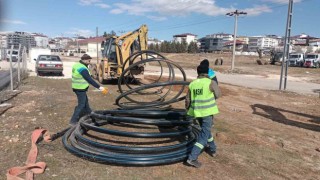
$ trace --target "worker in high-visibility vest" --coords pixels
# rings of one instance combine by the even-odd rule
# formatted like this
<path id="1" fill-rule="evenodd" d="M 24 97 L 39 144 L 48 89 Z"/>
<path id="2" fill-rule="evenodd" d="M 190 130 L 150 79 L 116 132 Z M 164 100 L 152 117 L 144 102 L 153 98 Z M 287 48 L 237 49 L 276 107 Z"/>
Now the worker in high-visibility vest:
<path id="1" fill-rule="evenodd" d="M 211 133 L 211 129 L 213 125 L 214 115 L 218 114 L 219 111 L 215 100 L 221 96 L 220 90 L 216 82 L 208 78 L 208 66 L 201 64 L 197 68 L 198 77 L 189 84 L 189 90 L 186 97 L 186 106 L 188 118 L 193 118 L 200 122 L 201 130 L 196 142 L 193 147 L 191 152 L 188 157 L 187 164 L 188 164 L 197 168 L 201 167 L 201 163 L 197 159 L 200 154 L 204 149 L 211 157 L 215 156 L 216 150 L 216 146 L 213 137 Z"/>
<path id="2" fill-rule="evenodd" d="M 108 93 L 108 89 L 101 86 L 94 81 L 91 77 L 90 72 L 87 66 L 90 64 L 90 60 L 92 59 L 89 55 L 85 54 L 84 54 L 79 62 L 75 63 L 72 67 L 72 87 L 73 91 L 76 95 L 77 96 L 78 104 L 75 109 L 72 117 L 69 123 L 72 127 L 73 126 L 77 124 L 79 120 L 83 115 L 90 114 L 92 110 L 91 109 L 89 105 L 88 98 L 86 93 L 88 89 L 90 84 L 101 91 L 104 95 Z"/>

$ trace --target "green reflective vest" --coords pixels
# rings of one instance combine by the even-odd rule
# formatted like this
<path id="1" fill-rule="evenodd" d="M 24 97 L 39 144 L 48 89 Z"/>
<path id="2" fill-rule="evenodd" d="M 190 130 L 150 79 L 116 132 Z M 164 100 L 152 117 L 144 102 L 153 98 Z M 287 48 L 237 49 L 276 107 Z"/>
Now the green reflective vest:
<path id="1" fill-rule="evenodd" d="M 78 71 L 79 69 L 84 68 L 88 70 L 88 71 L 90 75 L 90 72 L 87 67 L 79 62 L 75 64 L 72 67 L 72 88 L 75 89 L 84 90 L 88 88 L 89 84 L 82 76 Z"/>
<path id="2" fill-rule="evenodd" d="M 188 110 L 187 114 L 194 117 L 204 117 L 217 114 L 219 113 L 218 107 L 217 107 L 214 95 L 214 93 L 210 91 L 210 89 L 211 79 L 207 78 L 202 78 L 192 81 L 189 85 L 189 89 L 191 97 L 190 102 L 190 106 Z"/>

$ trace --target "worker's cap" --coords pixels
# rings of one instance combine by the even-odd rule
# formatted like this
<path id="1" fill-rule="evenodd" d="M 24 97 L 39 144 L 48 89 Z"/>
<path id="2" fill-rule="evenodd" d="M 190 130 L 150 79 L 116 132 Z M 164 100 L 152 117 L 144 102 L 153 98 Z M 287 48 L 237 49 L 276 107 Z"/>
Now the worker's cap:
<path id="1" fill-rule="evenodd" d="M 197 71 L 198 75 L 201 74 L 208 74 L 209 67 L 205 65 L 201 64 L 197 67 Z"/>
<path id="2" fill-rule="evenodd" d="M 201 65 L 208 66 L 209 68 L 209 63 L 208 59 L 205 59 L 201 61 L 200 64 Z"/>
<path id="3" fill-rule="evenodd" d="M 88 54 L 84 54 L 81 58 L 81 60 L 88 60 L 92 59 Z"/>

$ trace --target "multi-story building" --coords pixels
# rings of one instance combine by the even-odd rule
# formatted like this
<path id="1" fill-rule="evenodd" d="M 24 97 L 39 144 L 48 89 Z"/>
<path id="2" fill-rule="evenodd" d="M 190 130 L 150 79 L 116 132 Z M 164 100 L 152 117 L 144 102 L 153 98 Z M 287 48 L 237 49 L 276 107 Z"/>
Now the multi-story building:
<path id="1" fill-rule="evenodd" d="M 99 37 L 92 37 L 85 39 L 79 40 L 77 44 L 77 48 L 75 49 L 79 49 L 80 53 L 83 52 L 84 52 L 91 56 L 92 57 L 97 57 L 97 54 L 100 57 L 102 57 L 101 52 L 101 44 L 105 39 L 105 37 L 101 36 Z"/>
<path id="2" fill-rule="evenodd" d="M 290 37 L 291 43 L 296 46 L 309 46 L 311 40 L 312 41 L 316 39 L 318 38 L 314 37 L 313 37 L 303 33 L 302 34 Z"/>
<path id="3" fill-rule="evenodd" d="M 147 44 L 149 45 L 154 44 L 154 45 L 157 44 L 159 44 L 157 45 L 161 44 L 162 41 L 155 38 L 148 38 Z"/>
<path id="4" fill-rule="evenodd" d="M 226 41 L 230 41 L 233 40 L 233 35 L 232 34 L 222 33 L 218 33 L 216 34 L 206 35 L 207 38 L 217 38 L 222 39 Z"/>
<path id="5" fill-rule="evenodd" d="M 45 35 L 38 33 L 32 33 L 34 34 L 30 34 L 34 37 L 36 43 L 36 47 L 38 47 L 47 48 L 49 43 L 49 38 Z"/>
<path id="6" fill-rule="evenodd" d="M 248 47 L 249 51 L 256 51 L 258 49 L 266 50 L 271 49 L 278 46 L 279 42 L 278 39 L 272 37 L 260 36 L 252 36 L 250 37 L 249 38 Z"/>
<path id="7" fill-rule="evenodd" d="M 310 40 L 309 45 L 312 46 L 319 47 L 320 49 L 320 39 L 312 39 L 314 40 Z"/>
<path id="8" fill-rule="evenodd" d="M 70 38 L 66 37 L 56 37 L 51 40 L 54 41 L 54 45 L 56 49 L 66 49 L 67 45 L 71 42 L 72 42 L 74 41 Z"/>
<path id="9" fill-rule="evenodd" d="M 7 46 L 7 39 L 6 32 L 0 32 L 0 48 L 7 48 L 8 44 Z"/>
<path id="10" fill-rule="evenodd" d="M 4 47 L 5 48 L 11 48 L 12 44 L 14 49 L 18 49 L 19 48 L 19 44 L 21 44 L 22 47 L 26 47 L 27 49 L 27 50 L 33 47 L 36 47 L 36 42 L 34 38 L 30 33 L 24 32 L 3 32 L 1 36 L 2 38 L 1 43 Z"/>
<path id="11" fill-rule="evenodd" d="M 242 41 L 242 43 L 248 45 L 249 43 L 249 38 L 246 36 L 237 36 L 237 38 L 235 38 L 239 41 Z"/>
<path id="12" fill-rule="evenodd" d="M 174 35 L 173 37 L 175 42 L 183 43 L 182 42 L 184 41 L 188 43 L 186 44 L 190 44 L 192 42 L 197 42 L 197 35 L 196 35 L 189 33 L 183 33 L 185 34 Z"/>
<path id="13" fill-rule="evenodd" d="M 208 35 L 205 37 L 200 39 L 200 50 L 204 52 L 222 51 L 224 49 L 225 45 L 225 43 L 233 40 L 233 35 L 229 34 L 221 33 L 217 33 L 219 34 L 214 34 Z"/>

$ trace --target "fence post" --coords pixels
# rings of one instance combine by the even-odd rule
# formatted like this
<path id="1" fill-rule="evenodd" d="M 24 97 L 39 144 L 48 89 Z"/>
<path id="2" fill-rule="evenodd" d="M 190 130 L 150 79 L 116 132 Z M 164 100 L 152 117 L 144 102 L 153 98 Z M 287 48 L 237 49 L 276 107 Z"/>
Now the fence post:
<path id="1" fill-rule="evenodd" d="M 11 45 L 10 56 L 9 60 L 10 58 L 10 79 L 11 91 L 13 91 L 13 70 L 12 59 L 13 47 L 15 46 Z"/>
<path id="2" fill-rule="evenodd" d="M 22 82 L 21 81 L 20 67 L 20 60 L 21 60 L 20 56 L 21 44 L 19 44 L 18 55 L 17 59 L 18 63 L 18 83 Z"/>
<path id="3" fill-rule="evenodd" d="M 23 76 L 26 76 L 27 72 L 27 68 L 26 53 L 26 48 L 24 45 L 23 49 L 22 54 L 23 70 Z"/>

